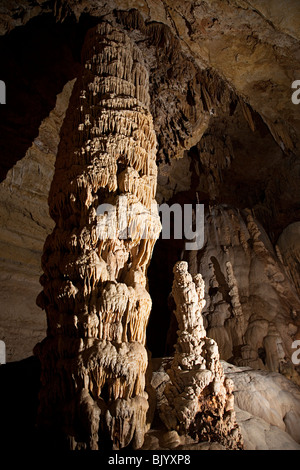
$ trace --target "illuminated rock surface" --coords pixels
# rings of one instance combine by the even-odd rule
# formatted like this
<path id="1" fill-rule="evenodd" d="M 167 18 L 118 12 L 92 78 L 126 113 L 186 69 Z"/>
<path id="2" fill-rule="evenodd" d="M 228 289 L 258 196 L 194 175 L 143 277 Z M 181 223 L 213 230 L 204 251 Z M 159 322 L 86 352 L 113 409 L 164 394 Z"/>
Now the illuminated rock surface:
<path id="1" fill-rule="evenodd" d="M 0 46 L 4 80 L 7 86 L 7 104 L 0 109 L 1 180 L 0 187 L 0 293 L 0 339 L 5 341 L 8 363 L 31 356 L 34 345 L 42 341 L 36 351 L 43 362 L 40 419 L 69 436 L 67 447 L 96 448 L 107 443 L 116 447 L 132 445 L 145 448 L 220 448 L 230 442 L 196 442 L 187 431 L 189 419 L 184 416 L 178 430 L 156 427 L 157 412 L 150 377 L 148 347 L 154 358 L 174 356 L 174 368 L 178 359 L 172 345 L 176 344 L 178 323 L 172 298 L 173 266 L 179 259 L 187 261 L 192 277 L 201 274 L 205 284 L 202 313 L 204 333 L 217 347 L 225 374 L 234 382 L 235 412 L 246 449 L 299 448 L 299 365 L 292 362 L 293 342 L 300 339 L 299 257 L 300 183 L 299 143 L 300 127 L 299 108 L 291 102 L 291 83 L 299 78 L 299 2 L 252 0 L 202 2 L 176 1 L 103 2 L 63 0 L 56 2 L 0 2 Z M 205 245 L 197 252 L 184 251 L 184 240 L 157 240 L 160 228 L 157 214 L 150 216 L 151 202 L 205 205 Z M 98 206 L 105 203 L 122 212 L 125 205 L 133 210 L 129 223 L 136 236 L 128 241 L 117 232 L 111 241 L 98 239 L 110 216 L 97 213 Z M 46 309 L 47 314 L 34 304 L 40 288 L 41 263 L 44 241 L 54 228 L 46 242 L 42 263 L 44 292 L 37 302 Z M 152 240 L 142 240 L 138 229 L 146 219 L 153 230 Z M 152 385 L 166 375 L 166 368 L 153 371 Z M 64 421 L 53 423 L 54 407 L 64 411 Z M 96 27 L 104 19 L 114 26 L 105 26 L 97 40 Z M 189 363 L 192 371 L 201 355 L 196 353 Z M 167 395 L 155 386 L 158 401 Z M 171 370 L 173 358 L 162 362 Z M 177 421 L 174 403 L 170 414 Z M 257 397 L 265 404 L 264 412 Z"/>
<path id="2" fill-rule="evenodd" d="M 174 430 L 183 435 L 190 435 L 197 441 L 209 441 L 221 443 L 225 448 L 234 449 L 243 449 L 243 443 L 240 431 L 235 419 L 234 406 L 234 398 L 232 393 L 233 385 L 229 378 L 225 378 L 219 359 L 219 355 L 217 343 L 207 336 L 203 326 L 202 311 L 205 304 L 204 295 L 204 283 L 200 274 L 192 278 L 188 271 L 188 266 L 186 262 L 177 262 L 174 267 L 174 280 L 172 293 L 176 306 L 175 314 L 178 322 L 179 329 L 174 358 L 167 372 L 171 380 L 166 386 L 164 391 L 165 399 L 158 408 L 161 419 L 169 430 Z"/>

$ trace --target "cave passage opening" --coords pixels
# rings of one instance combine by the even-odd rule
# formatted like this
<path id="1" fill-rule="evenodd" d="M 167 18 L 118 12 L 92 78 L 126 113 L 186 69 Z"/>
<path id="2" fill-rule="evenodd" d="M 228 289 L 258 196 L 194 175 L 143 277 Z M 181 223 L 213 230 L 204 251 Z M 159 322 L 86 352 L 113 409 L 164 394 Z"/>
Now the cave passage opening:
<path id="1" fill-rule="evenodd" d="M 57 96 L 62 90 L 65 84 L 76 77 L 80 68 L 80 59 L 83 42 L 87 31 L 100 20 L 87 15 L 81 15 L 78 22 L 73 15 L 68 15 L 64 22 L 58 22 L 52 14 L 45 13 L 37 17 L 30 19 L 26 24 L 15 28 L 7 34 L 0 37 L 0 79 L 6 84 L 6 106 L 0 106 L 0 144 L 1 150 L 0 173 L 0 182 L 4 180 L 8 171 L 24 156 L 34 140 L 38 135 L 40 124 L 49 114 L 55 106 Z"/>

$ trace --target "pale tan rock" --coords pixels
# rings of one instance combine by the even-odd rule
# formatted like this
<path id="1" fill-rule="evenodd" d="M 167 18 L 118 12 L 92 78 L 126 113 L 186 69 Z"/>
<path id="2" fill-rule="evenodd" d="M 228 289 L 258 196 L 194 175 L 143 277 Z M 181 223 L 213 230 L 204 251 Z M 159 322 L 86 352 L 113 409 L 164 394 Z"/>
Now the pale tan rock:
<path id="1" fill-rule="evenodd" d="M 226 377 L 230 378 L 234 385 L 234 389 L 235 407 L 237 411 L 237 419 L 242 429 L 246 449 L 284 449 L 285 444 L 289 448 L 298 450 L 300 441 L 300 391 L 299 387 L 279 373 L 255 370 L 246 367 L 242 368 L 221 361 L 223 366 Z M 249 414 L 248 419 L 243 415 L 239 416 L 240 410 Z M 251 416 L 256 418 L 254 421 L 249 420 Z"/>
<path id="2" fill-rule="evenodd" d="M 196 442 L 209 441 L 216 441 L 226 448 L 237 449 L 244 448 L 240 430 L 235 420 L 231 381 L 224 376 L 219 360 L 218 346 L 215 341 L 207 337 L 203 326 L 202 311 L 205 305 L 204 294 L 204 282 L 201 275 L 197 274 L 194 278 L 189 274 L 187 262 L 182 261 L 176 263 L 174 267 L 174 280 L 172 292 L 176 306 L 175 314 L 178 322 L 178 338 L 175 347 L 174 358 L 167 372 L 170 378 L 164 389 L 165 398 L 158 401 L 159 413 L 161 419 L 169 430 L 175 430 L 181 435 L 190 435 Z"/>
<path id="3" fill-rule="evenodd" d="M 297 0 L 288 0 L 283 9 L 281 0 L 269 2 L 262 0 L 245 1 L 241 0 L 224 4 L 222 0 L 212 2 L 204 1 L 200 4 L 195 4 L 190 0 L 167 0 L 162 4 L 156 0 L 130 2 L 121 0 L 108 3 L 102 0 L 95 5 L 86 0 L 79 3 L 73 0 L 65 0 L 52 8 L 44 1 L 40 1 L 38 5 L 23 1 L 22 6 L 9 2 L 1 3 L 0 16 L 1 20 L 0 31 L 3 34 L 39 15 L 43 12 L 53 14 L 58 21 L 64 21 L 67 16 L 73 14 L 78 20 L 83 13 L 96 17 L 110 14 L 114 10 L 128 11 L 135 8 L 140 14 L 142 19 L 168 26 L 173 34 L 177 36 L 184 51 L 193 56 L 195 62 L 201 66 L 206 65 L 215 70 L 230 83 L 253 109 L 259 112 L 268 126 L 276 141 L 286 150 L 298 144 L 299 120 L 296 106 L 291 102 L 291 84 L 296 78 L 293 72 L 298 61 L 299 37 L 298 29 L 299 6 Z"/>
<path id="4" fill-rule="evenodd" d="M 280 374 L 254 370 L 247 367 L 240 367 L 221 361 L 225 376 L 233 385 L 234 401 L 232 401 L 237 421 L 241 429 L 245 450 L 299 450 L 299 388 Z M 153 359 L 153 370 L 152 383 L 156 391 L 158 403 L 163 395 L 163 391 L 170 378 L 165 369 L 169 369 L 172 358 Z M 157 422 L 155 427 L 146 434 L 145 443 L 143 448 L 155 450 L 161 449 L 166 430 L 159 427 Z M 181 444 L 177 446 L 176 450 L 182 449 L 217 450 L 223 447 L 218 443 L 203 442 L 197 443 L 187 436 L 181 435 Z"/>
<path id="5" fill-rule="evenodd" d="M 221 359 L 234 361 L 237 365 L 282 372 L 299 384 L 299 378 L 296 368 L 291 359 L 293 352 L 292 344 L 299 334 L 299 317 L 292 312 L 300 309 L 300 300 L 286 268 L 279 259 L 263 228 L 249 211 L 240 212 L 232 207 L 222 206 L 214 206 L 207 212 L 205 226 L 205 246 L 196 260 L 194 253 L 187 253 L 192 273 L 201 272 L 205 281 L 206 289 L 205 297 L 206 305 L 203 311 L 207 334 L 218 342 Z"/>
<path id="6" fill-rule="evenodd" d="M 282 262 L 286 266 L 287 272 L 290 278 L 294 284 L 296 288 L 299 295 L 300 295 L 300 281 L 299 268 L 298 268 L 300 260 L 300 222 L 295 222 L 284 229 L 278 240 L 277 245 L 281 256 Z"/>
<path id="7" fill-rule="evenodd" d="M 113 8 L 121 9 L 117 16 L 132 37 L 139 40 L 144 56 L 152 68 L 152 73 L 158 69 L 153 92 L 152 109 L 156 111 L 154 118 L 155 129 L 165 139 L 160 145 L 160 152 L 164 151 L 171 157 L 185 155 L 182 159 L 162 164 L 158 180 L 158 200 L 164 200 L 191 187 L 191 172 L 185 151 L 195 144 L 200 147 L 200 162 L 203 167 L 197 169 L 202 189 L 206 188 L 211 199 L 218 197 L 223 170 L 229 169 L 234 156 L 230 137 L 218 138 L 211 132 L 203 135 L 210 127 L 214 114 L 210 114 L 213 108 L 217 116 L 230 101 L 236 101 L 250 128 L 256 123 L 250 104 L 267 122 L 272 134 L 281 146 L 290 147 L 287 131 L 297 128 L 297 108 L 290 100 L 293 65 L 297 63 L 297 47 L 294 23 L 297 19 L 298 6 L 292 1 L 283 15 L 280 2 L 272 2 L 272 6 L 267 6 L 265 2 L 236 2 L 225 6 L 219 1 L 214 3 L 204 2 L 200 5 L 191 5 L 189 1 L 162 4 L 156 1 L 135 3 L 136 11 L 129 13 L 130 4 L 121 2 L 108 4 L 100 2 L 92 8 L 89 1 L 82 2 L 64 1 L 52 11 L 58 21 L 63 21 L 72 11 L 78 19 L 84 10 L 94 16 L 110 14 Z M 50 12 L 50 7 L 43 2 L 36 6 L 23 2 L 21 6 L 13 2 L 3 2 L 0 7 L 2 34 L 25 23 L 44 12 Z M 285 174 L 277 181 L 268 183 L 265 196 L 276 202 L 272 207 L 272 214 L 277 218 L 278 195 L 287 180 L 285 192 L 297 195 L 299 186 L 291 174 Z M 9 301 L 12 288 L 21 293 L 23 288 L 17 280 L 16 289 L 5 284 L 3 288 L 3 311 L 8 311 L 12 324 L 5 330 L 16 331 L 16 339 L 21 332 L 16 324 L 18 320 L 13 312 L 22 303 L 31 302 L 25 292 L 18 303 Z M 93 186 L 101 177 L 104 182 L 115 169 L 114 164 L 108 161 L 107 155 L 102 155 L 101 163 L 93 161 Z M 19 237 L 16 227 L 7 234 L 3 233 L 5 250 L 10 258 L 17 257 L 23 265 L 33 262 L 32 255 L 22 263 L 22 253 L 10 253 L 7 244 L 8 238 Z M 147 179 L 155 180 L 154 175 L 148 175 L 139 184 L 143 183 L 143 190 L 136 189 L 149 202 L 149 194 L 156 188 Z M 227 349 L 225 357 L 229 357 L 231 340 L 227 341 L 228 332 L 221 332 L 220 325 L 215 325 L 215 334 Z M 35 231 L 40 238 L 41 227 L 36 227 L 30 216 L 22 222 L 24 237 L 28 227 L 29 232 Z M 43 173 L 34 181 L 46 198 L 49 182 Z M 95 152 L 103 145 L 103 141 L 95 138 L 83 151 Z M 137 151 L 132 140 L 120 141 L 117 148 L 131 149 L 133 156 Z M 13 355 L 12 349 L 21 347 L 14 338 L 9 347 L 11 359 L 20 358 L 23 354 Z M 51 224 L 51 220 L 43 214 L 34 214 L 42 225 Z M 24 350 L 28 355 L 32 348 L 32 343 L 26 334 L 22 340 L 27 343 Z M 218 303 L 219 316 L 226 315 L 226 305 Z M 109 79 L 102 83 L 103 89 L 109 89 L 114 80 Z M 109 182 L 110 188 L 116 188 L 117 178 L 112 176 Z M 171 68 L 175 79 L 166 80 L 167 72 Z M 95 92 L 99 86 L 96 78 L 90 85 Z M 221 81 L 213 71 L 214 66 L 225 80 Z M 144 20 L 154 20 L 159 24 L 146 25 Z M 107 113 L 103 113 L 103 125 L 107 126 Z M 50 175 L 53 170 L 53 163 L 45 171 Z M 111 153 L 117 149 L 106 141 Z M 90 116 L 87 112 L 83 121 L 89 123 Z M 109 106 L 109 100 L 102 99 L 103 106 Z M 193 101 L 194 105 L 187 105 L 187 96 Z M 163 83 L 159 80 L 161 74 L 167 82 Z M 176 75 L 174 64 L 180 64 Z M 222 47 L 226 40 L 231 47 Z M 183 114 L 188 119 L 183 122 L 181 118 Z M 36 144 L 41 148 L 41 143 L 36 138 Z M 70 196 L 75 205 L 75 194 Z M 172 55 L 172 60 L 167 61 L 168 54 Z M 283 116 L 288 125 L 282 124 Z M 139 148 L 139 152 L 145 154 L 145 150 Z M 241 236 L 241 244 L 245 245 L 245 241 Z M 144 38 L 150 39 L 151 47 Z M 125 101 L 119 97 L 118 104 Z M 26 184 L 32 183 L 29 177 Z M 29 324 L 33 321 L 31 314 Z M 236 92 L 232 92 L 232 84 Z M 280 289 L 279 281 L 276 289 Z M 40 337 L 40 331 L 35 334 Z"/>
<path id="8" fill-rule="evenodd" d="M 242 430 L 244 441 L 245 450 L 275 450 L 273 451 L 299 450 L 300 446 L 289 434 L 278 427 L 271 424 L 260 418 L 240 409 L 236 405 L 236 414 L 237 420 Z"/>
<path id="9" fill-rule="evenodd" d="M 56 224 L 52 233 L 45 242 L 42 263 L 44 273 L 41 278 L 43 289 L 37 303 L 46 310 L 48 327 L 47 336 L 34 350 L 41 362 L 42 370 L 38 425 L 42 431 L 46 428 L 54 438 L 59 429 L 68 437 L 72 449 L 85 448 L 95 450 L 101 447 L 100 435 L 104 435 L 111 440 L 113 448 L 122 448 L 131 444 L 136 448 L 141 448 L 147 428 L 148 396 L 145 390 L 148 355 L 145 346 L 145 334 L 152 303 L 147 288 L 146 271 L 155 241 L 159 234 L 161 226 L 157 211 L 150 211 L 155 202 L 156 174 L 156 138 L 149 109 L 148 74 L 141 52 L 125 32 L 107 22 L 102 22 L 87 33 L 82 53 L 83 69 L 75 84 L 63 128 L 49 200 L 50 213 Z M 113 225 L 118 212 L 123 214 L 126 202 L 128 217 L 125 225 L 130 230 L 124 237 L 122 223 Z M 55 413 L 61 413 L 64 417 L 58 425 L 55 421 Z M 144 236 L 145 226 L 153 236 Z M 101 204 L 105 204 L 105 210 L 97 214 Z M 86 433 L 81 432 L 84 425 Z"/>

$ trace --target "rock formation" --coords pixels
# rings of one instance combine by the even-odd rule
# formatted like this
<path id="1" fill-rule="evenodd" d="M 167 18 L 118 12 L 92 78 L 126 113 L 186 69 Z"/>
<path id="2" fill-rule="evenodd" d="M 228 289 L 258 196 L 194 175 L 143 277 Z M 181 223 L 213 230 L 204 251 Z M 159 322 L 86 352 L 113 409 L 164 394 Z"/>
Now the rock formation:
<path id="1" fill-rule="evenodd" d="M 291 101 L 291 83 L 298 78 L 300 1 L 289 0 L 283 9 L 281 1 L 241 0 L 229 1 L 155 0 L 123 1 L 25 0 L 0 3 L 0 46 L 2 66 L 0 81 L 6 82 L 6 105 L 0 108 L 0 252 L 0 339 L 5 341 L 8 363 L 29 356 L 35 343 L 44 339 L 35 349 L 35 364 L 42 367 L 38 429 L 45 442 L 73 449 L 91 449 L 112 447 L 224 449 L 240 447 L 241 441 L 232 413 L 230 383 L 224 377 L 218 354 L 223 362 L 226 377 L 232 377 L 245 448 L 299 448 L 299 364 L 293 363 L 294 342 L 300 339 L 299 219 L 300 213 L 299 107 Z M 205 241 L 203 249 L 191 252 L 184 249 L 184 240 L 158 240 L 160 225 L 155 203 L 205 204 Z M 183 325 L 183 317 L 174 305 L 170 293 L 173 280 L 173 266 L 178 259 L 187 261 L 194 280 L 188 276 L 187 307 L 192 309 L 191 326 Z M 18 402 L 16 381 L 5 380 L 4 404 L 13 400 L 15 417 L 31 391 Z M 157 404 L 168 430 L 157 417 L 150 380 L 148 348 L 160 365 L 151 382 L 156 392 Z M 34 305 L 41 273 L 42 292 L 37 304 L 46 310 L 47 326 L 44 313 Z M 190 414 L 183 409 L 181 392 L 189 394 Z M 187 300 L 179 287 L 175 293 L 180 306 Z M 185 340 L 194 341 L 197 354 L 189 350 Z M 173 357 L 176 329 L 180 325 L 177 348 Z M 149 427 L 153 414 L 161 427 Z M 267 412 L 262 411 L 255 397 L 259 396 Z M 10 422 L 11 441 L 15 441 L 14 429 Z M 210 411 L 214 417 L 214 423 L 207 423 Z"/>
<path id="2" fill-rule="evenodd" d="M 245 450 L 300 450 L 299 428 L 300 396 L 299 387 L 279 373 L 252 369 L 248 367 L 238 367 L 220 360 L 225 376 L 232 382 L 234 397 L 234 408 L 237 422 L 241 430 Z M 157 418 L 150 430 L 146 433 L 143 449 L 162 450 L 225 450 L 226 447 L 219 442 L 200 442 L 186 434 L 179 435 L 177 431 L 166 429 Z M 156 393 L 158 409 L 166 403 L 164 391 L 166 387 L 170 382 L 170 378 L 167 372 L 170 368 L 173 357 L 153 359 L 153 373 L 151 383 Z"/>
<path id="3" fill-rule="evenodd" d="M 299 449 L 300 439 L 300 396 L 299 387 L 282 375 L 276 372 L 271 372 L 260 370 L 254 370 L 248 367 L 239 367 L 221 361 L 225 375 L 229 379 L 233 381 L 234 400 L 237 420 L 241 427 L 245 448 L 250 450 L 277 449 L 287 450 L 290 449 Z"/>
<path id="4" fill-rule="evenodd" d="M 99 437 L 111 439 L 115 449 L 129 445 L 140 448 L 147 425 L 148 402 L 145 387 L 145 377 L 148 361 L 145 345 L 145 331 L 151 307 L 151 299 L 147 290 L 146 270 L 155 241 L 160 231 L 160 223 L 154 199 L 156 183 L 156 139 L 149 109 L 148 76 L 140 51 L 124 33 L 105 21 L 88 32 L 82 52 L 82 71 L 75 84 L 63 127 L 54 176 L 49 195 L 50 213 L 56 224 L 54 230 L 45 242 L 42 264 L 44 273 L 41 279 L 43 290 L 37 301 L 47 312 L 47 338 L 34 349 L 42 365 L 42 386 L 40 394 L 39 427 L 53 433 L 59 430 L 72 448 L 99 449 Z M 112 224 L 110 208 L 122 212 L 124 201 L 127 205 L 127 221 L 128 233 L 124 235 L 122 221 Z"/>
<path id="5" fill-rule="evenodd" d="M 166 386 L 164 392 L 167 401 L 160 406 L 160 416 L 169 430 L 177 430 L 179 434 L 190 435 L 199 441 L 216 441 L 231 449 L 241 449 L 243 446 L 241 433 L 235 419 L 234 407 L 231 381 L 225 378 L 219 359 L 218 345 L 212 338 L 207 338 L 202 319 L 202 310 L 205 304 L 204 295 L 204 284 L 201 273 L 192 278 L 188 271 L 188 263 L 179 261 L 174 267 L 174 280 L 172 292 L 176 306 L 175 314 L 178 322 L 178 338 L 175 348 L 174 358 L 168 371 L 170 382 Z"/>
<path id="6" fill-rule="evenodd" d="M 287 274 L 297 290 L 299 297 L 300 295 L 300 276 L 299 272 L 300 260 L 300 252 L 299 248 L 300 240 L 300 222 L 296 222 L 287 226 L 279 237 L 277 247 L 278 251 L 277 253 L 282 263 L 286 268 Z"/>
<path id="7" fill-rule="evenodd" d="M 0 239 L 1 259 L 0 263 L 1 269 L 0 281 L 1 297 L 1 310 L 6 313 L 1 317 L 0 326 L 0 333 L 7 346 L 7 361 L 15 361 L 30 356 L 33 348 L 45 335 L 46 324 L 45 317 L 31 299 L 37 296 L 40 290 L 39 278 L 41 274 L 41 253 L 47 236 L 53 228 L 53 220 L 49 217 L 48 202 L 48 194 L 54 171 L 54 167 L 59 141 L 59 133 L 69 101 L 74 81 L 69 81 L 57 98 L 56 105 L 48 117 L 41 123 L 38 135 L 22 160 L 18 161 L 8 173 L 6 178 L 0 185 L 0 216 L 1 230 Z"/>
<path id="8" fill-rule="evenodd" d="M 195 256 L 194 252 L 187 253 L 192 273 L 202 272 L 206 287 L 205 299 L 206 305 L 203 312 L 207 334 L 218 343 L 221 359 L 243 366 L 280 372 L 299 384 L 299 377 L 297 365 L 293 364 L 291 358 L 293 351 L 292 345 L 299 335 L 299 322 L 298 313 L 300 306 L 300 300 L 286 267 L 279 258 L 263 228 L 249 211 L 240 212 L 229 206 L 213 206 L 206 216 L 205 234 L 205 247 Z"/>

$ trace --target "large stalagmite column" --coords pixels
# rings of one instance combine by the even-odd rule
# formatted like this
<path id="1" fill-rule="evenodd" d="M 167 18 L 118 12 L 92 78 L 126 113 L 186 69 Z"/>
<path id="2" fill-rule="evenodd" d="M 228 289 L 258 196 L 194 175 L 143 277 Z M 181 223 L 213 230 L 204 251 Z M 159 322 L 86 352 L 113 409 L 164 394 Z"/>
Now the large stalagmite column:
<path id="1" fill-rule="evenodd" d="M 46 310 L 48 326 L 46 339 L 34 349 L 41 362 L 42 370 L 38 426 L 63 441 L 71 448 L 98 449 L 108 438 L 116 449 L 131 444 L 137 448 L 143 443 L 148 405 L 147 394 L 145 390 L 145 376 L 148 360 L 145 344 L 145 331 L 151 307 L 151 299 L 147 290 L 146 271 L 155 241 L 160 231 L 159 216 L 153 209 L 156 187 L 156 139 L 149 109 L 148 76 L 141 53 L 125 33 L 104 22 L 87 33 L 82 54 L 82 72 L 75 85 L 63 127 L 54 176 L 49 197 L 50 214 L 57 225 L 45 243 L 42 264 L 44 273 L 41 279 L 43 290 L 38 299 L 38 304 Z M 119 220 L 118 224 L 112 224 L 111 212 Z M 148 236 L 142 231 L 148 229 Z"/>
<path id="2" fill-rule="evenodd" d="M 174 279 L 172 292 L 176 306 L 175 313 L 178 323 L 178 336 L 173 360 L 170 368 L 167 372 L 171 380 L 166 386 L 164 392 L 166 400 L 160 408 L 160 417 L 169 430 L 175 430 L 182 434 L 189 434 L 197 441 L 218 441 L 226 448 L 233 449 L 243 449 L 243 441 L 239 427 L 236 421 L 234 409 L 233 385 L 231 381 L 225 377 L 222 366 L 219 360 L 219 353 L 217 343 L 212 339 L 207 337 L 203 324 L 202 311 L 205 305 L 204 295 L 205 287 L 201 274 L 192 277 L 188 271 L 188 262 L 180 261 L 174 265 Z"/>

